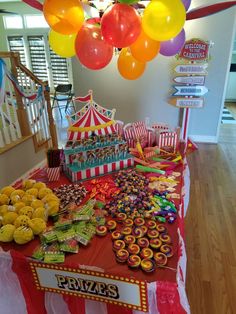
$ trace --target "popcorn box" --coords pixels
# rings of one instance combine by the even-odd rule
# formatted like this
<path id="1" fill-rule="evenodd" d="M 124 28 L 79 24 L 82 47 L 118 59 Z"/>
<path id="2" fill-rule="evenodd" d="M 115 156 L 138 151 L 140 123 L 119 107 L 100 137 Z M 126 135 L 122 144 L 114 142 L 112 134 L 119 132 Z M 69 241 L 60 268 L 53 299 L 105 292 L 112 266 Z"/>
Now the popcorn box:
<path id="1" fill-rule="evenodd" d="M 60 177 L 60 167 L 55 167 L 51 168 L 47 168 L 47 172 L 48 180 L 51 181 L 58 181 Z"/>

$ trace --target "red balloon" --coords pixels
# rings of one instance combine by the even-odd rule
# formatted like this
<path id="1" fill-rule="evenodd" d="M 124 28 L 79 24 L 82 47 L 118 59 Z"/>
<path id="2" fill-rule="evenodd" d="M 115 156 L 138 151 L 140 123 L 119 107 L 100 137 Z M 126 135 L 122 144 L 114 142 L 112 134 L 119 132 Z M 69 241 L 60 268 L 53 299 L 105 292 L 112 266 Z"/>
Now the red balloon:
<path id="1" fill-rule="evenodd" d="M 95 70 L 101 69 L 108 65 L 112 58 L 113 54 L 113 47 L 103 40 L 101 33 L 101 28 L 97 25 L 86 23 L 82 27 L 78 33 L 75 42 L 75 48 L 76 54 L 81 63 L 86 67 L 90 69 Z"/>
<path id="2" fill-rule="evenodd" d="M 102 16 L 101 25 L 102 34 L 107 42 L 115 47 L 121 48 L 129 46 L 136 41 L 141 32 L 141 19 L 139 15 L 136 10 L 132 7 L 126 4 L 118 3 L 109 7 Z"/>

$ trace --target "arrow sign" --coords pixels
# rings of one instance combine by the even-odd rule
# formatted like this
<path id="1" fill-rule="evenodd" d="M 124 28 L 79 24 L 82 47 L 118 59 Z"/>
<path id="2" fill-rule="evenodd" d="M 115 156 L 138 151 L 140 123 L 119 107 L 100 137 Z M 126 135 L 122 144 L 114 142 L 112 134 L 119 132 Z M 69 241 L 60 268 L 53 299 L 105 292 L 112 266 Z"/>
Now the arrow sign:
<path id="1" fill-rule="evenodd" d="M 179 65 L 175 67 L 175 72 L 179 74 L 201 74 L 206 75 L 207 73 L 206 68 L 207 70 L 208 64 L 200 64 L 202 65 L 196 64 L 185 64 L 183 65 Z"/>
<path id="2" fill-rule="evenodd" d="M 176 90 L 176 92 L 171 95 L 174 96 L 194 96 L 196 97 L 205 95 L 208 91 L 208 89 L 204 86 L 174 86 L 174 87 Z"/>
<path id="3" fill-rule="evenodd" d="M 196 85 L 204 85 L 205 83 L 205 76 L 177 76 L 179 77 L 175 77 L 174 80 L 177 83 L 183 84 Z"/>
<path id="4" fill-rule="evenodd" d="M 204 104 L 204 99 L 202 98 L 177 98 L 175 103 L 176 107 L 181 108 L 202 108 Z"/>

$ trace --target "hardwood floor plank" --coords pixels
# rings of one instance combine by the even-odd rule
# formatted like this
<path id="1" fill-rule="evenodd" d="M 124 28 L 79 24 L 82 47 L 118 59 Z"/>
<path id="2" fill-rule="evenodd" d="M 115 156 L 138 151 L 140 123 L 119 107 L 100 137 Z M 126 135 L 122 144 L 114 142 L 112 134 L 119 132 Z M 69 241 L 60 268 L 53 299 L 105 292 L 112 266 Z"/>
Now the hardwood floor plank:
<path id="1" fill-rule="evenodd" d="M 223 141 L 217 145 L 203 144 L 199 144 L 199 150 L 188 156 L 188 160 L 190 169 L 191 183 L 190 201 L 185 224 L 187 256 L 188 257 L 187 270 L 187 293 L 190 304 L 192 314 L 235 314 L 236 280 L 236 168 L 236 144 L 231 142 Z"/>

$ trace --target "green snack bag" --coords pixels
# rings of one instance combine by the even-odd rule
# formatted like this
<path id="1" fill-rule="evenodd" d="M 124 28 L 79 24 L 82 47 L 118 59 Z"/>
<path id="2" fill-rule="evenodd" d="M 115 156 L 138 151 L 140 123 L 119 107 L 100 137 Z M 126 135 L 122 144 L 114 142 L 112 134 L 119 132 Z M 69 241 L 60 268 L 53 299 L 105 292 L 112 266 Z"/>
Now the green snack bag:
<path id="1" fill-rule="evenodd" d="M 56 230 L 56 236 L 58 241 L 60 242 L 64 242 L 64 241 L 75 237 L 76 236 L 76 232 L 75 232 L 74 228 L 70 227 L 72 228 L 65 230 Z"/>
<path id="2" fill-rule="evenodd" d="M 39 245 L 34 251 L 32 255 L 32 258 L 42 261 L 44 259 L 45 251 L 46 248 L 45 245 Z"/>
<path id="3" fill-rule="evenodd" d="M 68 240 L 67 240 L 62 243 L 60 243 L 60 251 L 72 253 L 78 253 L 79 249 L 79 247 L 77 241 L 74 239 L 70 239 Z"/>
<path id="4" fill-rule="evenodd" d="M 45 252 L 44 258 L 44 262 L 47 263 L 64 263 L 65 259 L 65 254 L 62 252 Z"/>

